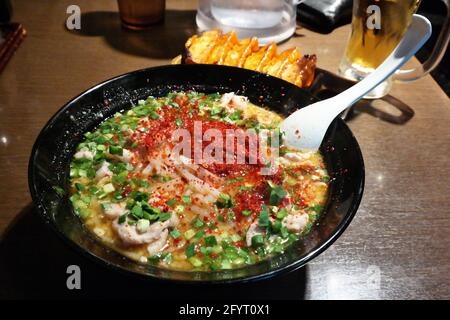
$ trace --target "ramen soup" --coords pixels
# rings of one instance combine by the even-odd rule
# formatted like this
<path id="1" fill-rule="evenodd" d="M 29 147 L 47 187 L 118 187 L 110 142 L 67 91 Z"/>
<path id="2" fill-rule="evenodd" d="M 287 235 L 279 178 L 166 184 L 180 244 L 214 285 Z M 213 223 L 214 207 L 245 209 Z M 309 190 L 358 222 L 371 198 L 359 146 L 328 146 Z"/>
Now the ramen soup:
<path id="1" fill-rule="evenodd" d="M 289 245 L 309 232 L 320 214 L 326 201 L 329 178 L 321 154 L 317 152 L 294 150 L 283 145 L 276 129 L 282 118 L 277 114 L 252 104 L 245 97 L 232 94 L 206 94 L 195 92 L 173 92 L 164 97 L 151 97 L 135 106 L 106 120 L 94 131 L 86 133 L 84 141 L 78 145 L 70 166 L 71 188 L 71 200 L 75 212 L 91 232 L 102 242 L 130 259 L 172 269 L 199 271 L 219 270 L 242 267 L 283 252 Z M 273 128 L 264 148 L 260 133 Z M 251 146 L 266 150 L 263 156 L 255 158 Z M 182 144 L 188 152 L 174 152 Z M 235 132 L 248 133 L 242 140 Z M 204 157 L 208 153 L 214 157 Z"/>

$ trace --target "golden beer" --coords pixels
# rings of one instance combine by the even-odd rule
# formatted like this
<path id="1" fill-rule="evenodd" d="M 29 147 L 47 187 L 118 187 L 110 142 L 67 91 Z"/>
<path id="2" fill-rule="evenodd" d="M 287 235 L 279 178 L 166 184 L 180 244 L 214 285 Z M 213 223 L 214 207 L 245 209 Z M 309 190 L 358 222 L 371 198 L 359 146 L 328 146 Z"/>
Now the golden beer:
<path id="1" fill-rule="evenodd" d="M 363 79 L 382 63 L 392 52 L 399 43 L 410 25 L 421 1 L 417 0 L 353 0 L 353 11 L 351 32 L 345 53 L 339 67 L 339 74 L 349 79 L 359 81 Z M 407 82 L 419 79 L 430 72 L 438 65 L 445 53 L 450 40 L 450 0 L 442 0 L 447 8 L 447 16 L 431 54 L 425 62 L 418 67 L 397 72 L 370 92 L 364 98 L 378 98 L 387 94 L 394 80 L 401 82 Z"/>
<path id="2" fill-rule="evenodd" d="M 413 16 L 420 4 L 420 0 L 354 0 L 353 5 L 352 27 L 350 36 L 345 53 L 339 68 L 339 73 L 345 77 L 359 81 L 384 61 L 399 43 L 410 24 Z M 385 95 L 389 90 L 392 82 L 389 80 L 379 86 L 366 96 L 368 98 L 375 98 Z"/>

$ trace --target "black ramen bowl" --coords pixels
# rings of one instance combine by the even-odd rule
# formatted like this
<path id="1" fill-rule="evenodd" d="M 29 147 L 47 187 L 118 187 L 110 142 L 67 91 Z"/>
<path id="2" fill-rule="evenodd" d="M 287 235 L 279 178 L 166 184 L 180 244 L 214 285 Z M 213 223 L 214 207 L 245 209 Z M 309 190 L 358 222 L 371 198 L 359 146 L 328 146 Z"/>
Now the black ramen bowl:
<path id="1" fill-rule="evenodd" d="M 89 232 L 75 215 L 68 196 L 69 184 L 69 165 L 76 147 L 82 141 L 84 132 L 92 130 L 104 120 L 117 112 L 132 107 L 132 102 L 152 96 L 163 96 L 174 90 L 195 90 L 201 92 L 233 92 L 246 96 L 255 104 L 266 107 L 285 116 L 297 109 L 312 103 L 315 99 L 308 90 L 299 88 L 280 79 L 244 69 L 230 67 L 206 65 L 177 65 L 150 68 L 125 74 L 104 82 L 84 92 L 63 106 L 49 121 L 39 135 L 34 145 L 29 164 L 29 186 L 34 203 L 40 215 L 51 228 L 71 245 L 87 256 L 111 268 L 145 278 L 156 278 L 168 280 L 190 282 L 231 282 L 263 279 L 300 268 L 332 244 L 342 233 L 349 224 L 357 210 L 362 196 L 364 184 L 364 165 L 360 149 L 356 140 L 347 126 L 341 119 L 336 119 L 329 128 L 321 148 L 331 180 L 327 205 L 323 214 L 306 238 L 296 242 L 283 253 L 256 264 L 226 271 L 200 272 L 176 271 L 149 265 L 143 265 L 126 258 L 104 245 Z"/>

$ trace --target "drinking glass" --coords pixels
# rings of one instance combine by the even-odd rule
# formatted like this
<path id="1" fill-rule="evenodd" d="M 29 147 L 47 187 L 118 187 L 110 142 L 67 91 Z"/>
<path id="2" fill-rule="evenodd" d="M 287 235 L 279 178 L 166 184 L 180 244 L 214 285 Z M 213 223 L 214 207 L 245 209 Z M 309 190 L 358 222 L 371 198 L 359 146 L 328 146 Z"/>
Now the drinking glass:
<path id="1" fill-rule="evenodd" d="M 118 0 L 118 4 L 120 17 L 122 24 L 126 28 L 136 30 L 144 29 L 152 25 L 160 22 L 164 19 L 165 5 L 165 0 Z"/>
<path id="2" fill-rule="evenodd" d="M 220 29 L 226 32 L 233 30 L 236 32 L 239 38 L 258 37 L 261 44 L 272 42 L 280 42 L 288 38 L 295 32 L 296 26 L 296 6 L 301 0 L 199 0 L 196 21 L 200 30 Z"/>
<path id="3" fill-rule="evenodd" d="M 387 58 L 400 41 L 411 22 L 412 18 L 420 4 L 420 0 L 354 0 L 351 32 L 344 56 L 341 61 L 338 73 L 350 79 L 359 81 L 376 68 Z M 447 8 L 447 17 L 432 53 L 428 59 L 418 68 L 407 70 L 400 70 L 392 77 L 380 85 L 366 96 L 366 98 L 380 98 L 388 93 L 394 81 L 408 82 L 424 76 L 434 69 L 439 63 L 445 53 L 450 37 L 450 0 L 442 0 Z"/>

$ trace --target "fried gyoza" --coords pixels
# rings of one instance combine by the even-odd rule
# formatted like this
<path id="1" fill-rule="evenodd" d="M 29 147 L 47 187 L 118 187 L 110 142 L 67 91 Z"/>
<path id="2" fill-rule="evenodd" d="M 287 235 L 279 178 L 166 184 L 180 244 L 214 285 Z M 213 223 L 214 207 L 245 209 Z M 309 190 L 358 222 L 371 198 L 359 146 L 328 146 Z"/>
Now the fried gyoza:
<path id="1" fill-rule="evenodd" d="M 283 79 L 300 87 L 309 87 L 314 79 L 315 68 L 317 59 L 315 55 L 307 55 L 303 56 L 298 48 L 287 49 L 279 54 L 277 52 L 278 46 L 274 43 L 268 44 L 259 48 L 258 40 L 256 37 L 239 40 L 234 31 L 224 34 L 217 30 L 203 32 L 201 35 L 195 35 L 188 39 L 185 45 L 186 52 L 172 60 L 172 64 L 185 63 L 200 63 L 224 65 L 240 67 L 265 73 Z"/>

